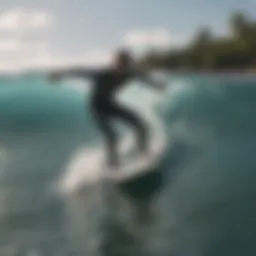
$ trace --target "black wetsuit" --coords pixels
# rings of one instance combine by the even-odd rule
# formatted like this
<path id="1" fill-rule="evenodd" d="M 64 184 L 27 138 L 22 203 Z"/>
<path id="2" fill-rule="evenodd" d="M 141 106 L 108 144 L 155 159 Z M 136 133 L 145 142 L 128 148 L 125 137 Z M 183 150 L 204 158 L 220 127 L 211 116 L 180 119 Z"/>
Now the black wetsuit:
<path id="1" fill-rule="evenodd" d="M 105 138 L 107 147 L 107 157 L 109 165 L 114 166 L 118 165 L 118 160 L 117 143 L 118 141 L 117 134 L 111 122 L 114 118 L 124 122 L 128 125 L 133 129 L 134 129 L 137 135 L 138 147 L 139 151 L 143 151 L 147 149 L 148 133 L 148 129 L 146 125 L 136 114 L 125 107 L 121 105 L 115 100 L 115 96 L 118 91 L 123 88 L 130 79 L 135 78 L 139 78 L 143 79 L 145 77 L 138 73 L 133 72 L 129 72 L 119 73 L 115 71 L 109 70 L 104 70 L 106 71 L 92 72 L 90 78 L 94 81 L 94 86 L 91 99 L 91 108 L 93 116 L 95 119 L 98 126 L 102 132 Z"/>

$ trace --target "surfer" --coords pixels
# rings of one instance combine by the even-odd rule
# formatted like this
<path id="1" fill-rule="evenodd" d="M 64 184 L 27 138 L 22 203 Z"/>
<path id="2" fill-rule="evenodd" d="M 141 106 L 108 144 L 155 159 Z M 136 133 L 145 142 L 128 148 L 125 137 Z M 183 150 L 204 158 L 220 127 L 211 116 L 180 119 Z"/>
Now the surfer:
<path id="1" fill-rule="evenodd" d="M 117 134 L 111 122 L 114 119 L 119 119 L 128 125 L 136 132 L 137 136 L 138 149 L 141 155 L 148 154 L 149 130 L 146 123 L 135 113 L 120 104 L 115 100 L 115 96 L 118 91 L 125 86 L 126 82 L 133 78 L 137 78 L 158 89 L 163 89 L 162 84 L 153 81 L 147 77 L 147 75 L 142 72 L 134 71 L 133 66 L 133 59 L 127 50 L 119 50 L 115 56 L 113 66 L 107 69 L 101 70 L 86 70 L 83 68 L 74 68 L 62 71 L 52 72 L 50 75 L 50 80 L 55 81 L 65 77 L 76 77 L 90 79 L 94 82 L 94 86 L 91 98 L 91 111 L 96 122 L 99 128 L 104 135 L 107 148 L 107 157 L 108 165 L 113 168 L 118 167 L 119 163 L 118 159 L 117 144 L 118 141 Z"/>

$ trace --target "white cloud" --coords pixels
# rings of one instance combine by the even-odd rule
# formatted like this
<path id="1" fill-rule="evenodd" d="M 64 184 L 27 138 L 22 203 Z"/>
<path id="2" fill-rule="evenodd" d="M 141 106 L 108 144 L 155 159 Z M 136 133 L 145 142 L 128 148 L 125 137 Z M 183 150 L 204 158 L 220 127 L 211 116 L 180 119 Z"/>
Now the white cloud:
<path id="1" fill-rule="evenodd" d="M 29 30 L 34 29 L 43 29 L 48 27 L 52 24 L 53 18 L 52 14 L 48 12 L 40 10 L 36 10 L 16 9 L 12 9 L 4 11 L 0 14 L 0 30 L 5 31 Z"/>
<path id="2" fill-rule="evenodd" d="M 25 54 L 33 55 L 41 53 L 44 53 L 49 51 L 50 47 L 48 43 L 44 41 L 32 41 L 28 42 L 13 38 L 5 38 L 0 41 L 0 53 L 3 54 L 8 54 L 12 53 L 16 55 Z"/>
<path id="3" fill-rule="evenodd" d="M 163 28 L 158 28 L 160 29 L 138 30 L 132 30 L 125 33 L 121 41 L 122 44 L 129 47 L 138 48 L 150 48 L 154 47 L 157 48 L 162 49 L 174 46 L 178 46 L 187 42 L 189 38 L 186 36 L 178 35 L 176 34 L 172 35 L 167 29 Z"/>
<path id="4" fill-rule="evenodd" d="M 15 54 L 11 55 L 9 53 L 5 55 L 0 52 L 0 73 L 13 72 L 20 72 L 31 69 L 43 69 L 60 68 L 79 65 L 87 67 L 94 68 L 102 67 L 109 64 L 111 61 L 113 56 L 112 51 L 105 49 L 95 49 L 87 50 L 79 55 L 75 56 L 71 55 L 59 54 L 54 53 L 51 48 L 47 42 L 33 42 L 21 43 L 20 41 L 19 48 L 13 49 Z"/>
<path id="5" fill-rule="evenodd" d="M 75 65 L 79 65 L 87 67 L 95 68 L 102 67 L 108 65 L 111 61 L 113 56 L 111 52 L 103 49 L 94 49 L 92 50 L 87 50 L 85 53 L 75 56 L 60 55 L 52 54 L 50 52 L 39 55 L 35 58 L 31 59 L 31 60 L 28 64 L 27 62 L 27 67 L 48 68 L 56 68 L 67 67 Z"/>
<path id="6" fill-rule="evenodd" d="M 123 38 L 122 40 L 124 44 L 132 46 L 159 46 L 168 45 L 170 42 L 170 34 L 167 30 L 163 29 L 152 29 L 150 30 L 132 30 L 126 33 Z"/>
<path id="7" fill-rule="evenodd" d="M 0 42 L 0 51 L 1 53 L 6 52 L 8 53 L 16 51 L 20 49 L 21 45 L 20 41 L 13 39 L 2 39 Z"/>

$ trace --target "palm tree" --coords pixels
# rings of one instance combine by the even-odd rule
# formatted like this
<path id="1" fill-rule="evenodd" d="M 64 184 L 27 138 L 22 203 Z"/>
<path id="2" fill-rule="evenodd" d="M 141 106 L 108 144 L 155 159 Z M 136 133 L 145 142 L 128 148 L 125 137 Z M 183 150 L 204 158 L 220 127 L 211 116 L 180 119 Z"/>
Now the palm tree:
<path id="1" fill-rule="evenodd" d="M 239 37 L 245 37 L 250 29 L 251 25 L 251 21 L 247 15 L 241 12 L 237 12 L 233 14 L 230 19 L 230 24 L 231 30 L 234 36 Z"/>

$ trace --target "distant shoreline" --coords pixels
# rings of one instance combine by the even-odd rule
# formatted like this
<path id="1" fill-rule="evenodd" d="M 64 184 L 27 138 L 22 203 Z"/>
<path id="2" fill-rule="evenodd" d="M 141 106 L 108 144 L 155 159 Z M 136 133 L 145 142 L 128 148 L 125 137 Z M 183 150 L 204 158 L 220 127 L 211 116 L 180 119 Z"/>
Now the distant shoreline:
<path id="1" fill-rule="evenodd" d="M 256 76 L 256 69 L 248 70 L 237 69 L 223 70 L 188 70 L 190 69 L 184 70 L 171 70 L 163 69 L 165 73 L 166 72 L 175 75 L 190 75 L 188 74 L 195 75 L 245 75 Z"/>
<path id="2" fill-rule="evenodd" d="M 172 70 L 165 68 L 150 68 L 147 70 L 153 71 L 157 71 L 166 73 L 172 75 L 204 75 L 202 76 L 213 75 L 238 76 L 256 76 L 256 70 L 255 68 L 251 69 L 235 69 L 215 70 L 199 70 L 188 69 Z M 6 78 L 14 76 L 18 76 L 35 75 L 47 75 L 47 73 L 52 72 L 49 70 L 45 71 L 39 70 L 41 71 L 28 71 L 29 70 L 22 72 L 23 71 L 17 72 L 9 72 L 5 73 L 5 72 L 1 73 L 0 71 L 0 78 Z"/>

